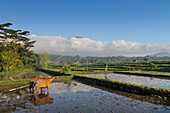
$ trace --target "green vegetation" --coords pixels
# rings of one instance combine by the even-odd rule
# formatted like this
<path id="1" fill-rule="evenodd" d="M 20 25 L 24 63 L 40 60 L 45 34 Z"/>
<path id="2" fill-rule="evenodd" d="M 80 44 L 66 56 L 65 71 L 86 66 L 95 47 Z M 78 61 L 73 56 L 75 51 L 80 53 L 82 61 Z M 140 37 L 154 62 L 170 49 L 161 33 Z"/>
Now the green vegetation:
<path id="1" fill-rule="evenodd" d="M 20 80 L 16 80 L 4 81 L 0 81 L 0 84 L 7 84 L 16 83 L 25 82 L 29 82 L 30 79 L 18 79 Z"/>
<path id="2" fill-rule="evenodd" d="M 75 72 L 79 72 L 82 73 L 80 72 L 81 70 L 83 74 L 85 72 L 89 73 L 87 72 L 100 71 L 106 72 L 113 71 L 130 71 L 128 70 L 133 71 L 151 71 L 166 72 L 170 72 L 170 60 L 166 61 L 153 61 L 147 60 L 147 63 L 146 60 L 144 60 L 140 62 L 136 60 L 134 61 L 136 62 L 125 62 L 119 63 L 121 62 L 113 63 L 110 62 L 106 63 L 87 63 L 83 63 L 82 65 L 81 60 L 80 58 L 80 62 L 70 63 L 72 64 L 70 64 L 72 68 L 71 67 L 71 71 L 77 73 Z M 52 62 L 48 64 L 48 68 L 59 69 L 63 69 L 64 64 L 56 64 L 56 63 L 52 61 Z"/>
<path id="3" fill-rule="evenodd" d="M 70 79 L 74 77 L 75 76 L 72 75 L 68 76 L 55 76 L 54 79 L 66 78 L 70 78 Z"/>
<path id="4" fill-rule="evenodd" d="M 6 23 L 4 24 L 0 24 L 0 72 L 4 71 L 4 72 L 17 69 L 17 68 L 26 67 L 31 67 L 35 65 L 39 65 L 38 62 L 40 56 L 37 54 L 35 54 L 33 50 L 30 50 L 31 47 L 35 47 L 32 45 L 36 42 L 34 41 L 30 41 L 30 40 L 27 36 L 29 35 L 29 31 L 15 30 L 7 28 L 8 27 L 12 25 L 11 23 Z"/>
<path id="5" fill-rule="evenodd" d="M 114 72 L 117 73 L 130 74 L 144 76 L 161 77 L 169 77 L 170 73 L 170 66 L 169 61 L 160 62 L 158 61 L 151 61 L 153 62 L 146 63 L 142 62 L 128 63 L 112 63 L 94 64 L 82 64 L 76 65 L 78 64 L 73 64 L 70 66 L 71 68 L 71 72 L 70 69 L 68 70 L 68 66 L 65 66 L 65 67 L 65 71 L 62 65 L 57 65 L 53 63 L 52 64 L 52 65 L 47 66 L 50 67 L 48 70 L 59 71 L 59 72 L 64 74 L 63 72 L 67 73 L 79 74 L 83 74 L 100 73 L 110 73 Z M 66 70 L 65 72 L 66 69 L 68 71 L 66 72 Z"/>
<path id="6" fill-rule="evenodd" d="M 0 80 L 3 81 L 17 80 L 22 79 L 26 79 L 31 76 L 29 75 L 32 73 L 32 69 L 30 68 L 24 68 L 24 71 L 23 69 L 21 70 L 16 70 L 12 72 L 13 71 L 7 72 L 0 72 Z"/>
<path id="7" fill-rule="evenodd" d="M 74 64 L 78 62 L 80 62 L 80 64 L 102 64 L 109 63 L 107 64 L 116 63 L 138 63 L 153 62 L 155 65 L 155 62 L 165 62 L 169 64 L 170 64 L 170 57 L 166 56 L 162 57 L 151 56 L 137 57 L 131 57 L 119 56 L 103 57 L 93 57 L 89 56 L 85 57 L 80 57 L 79 55 L 75 56 L 68 56 L 54 55 L 50 55 L 50 59 L 52 63 L 59 65 L 59 64 L 62 65 L 70 64 L 68 65 Z"/>
<path id="8" fill-rule="evenodd" d="M 48 63 L 50 63 L 49 55 L 45 50 L 41 55 L 42 60 L 41 58 L 41 60 L 43 67 L 48 67 Z"/>
<path id="9" fill-rule="evenodd" d="M 148 63 L 139 62 L 137 63 L 108 63 L 107 70 L 108 71 L 129 71 L 130 68 L 130 71 L 153 71 L 166 72 L 170 72 L 170 64 L 157 64 L 152 62 Z M 83 64 L 75 68 L 74 71 L 85 71 L 85 69 L 86 65 L 87 65 L 88 67 L 88 71 L 97 70 L 104 71 L 106 68 L 104 63 L 102 64 L 92 64 L 85 65 Z M 73 69 L 72 70 L 73 72 Z"/>
<path id="10" fill-rule="evenodd" d="M 63 70 L 62 68 L 64 74 L 69 73 L 71 70 L 71 66 L 68 66 L 67 65 L 63 66 Z"/>

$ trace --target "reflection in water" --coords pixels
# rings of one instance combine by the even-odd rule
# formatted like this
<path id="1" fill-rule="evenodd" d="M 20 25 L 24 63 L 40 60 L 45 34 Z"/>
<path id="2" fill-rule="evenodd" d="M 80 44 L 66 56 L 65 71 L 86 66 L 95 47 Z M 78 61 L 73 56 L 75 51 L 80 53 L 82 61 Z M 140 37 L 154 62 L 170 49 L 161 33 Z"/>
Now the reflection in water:
<path id="1" fill-rule="evenodd" d="M 72 93 L 80 92 L 85 91 L 83 92 L 89 91 L 95 88 L 91 87 L 90 87 L 84 84 L 79 83 L 74 81 L 73 80 L 70 84 L 70 82 L 68 83 L 60 82 L 62 83 L 58 82 L 57 82 L 50 84 L 49 93 L 52 94 L 60 94 L 64 92 L 74 92 Z"/>
<path id="2" fill-rule="evenodd" d="M 162 79 L 150 77 L 146 77 L 131 75 L 127 76 L 129 75 L 117 74 L 112 73 L 110 74 L 106 74 L 108 75 L 102 74 L 89 74 L 85 76 L 90 76 L 97 77 L 114 80 L 126 82 L 136 84 L 148 86 L 160 88 L 165 88 L 170 89 L 170 79 Z"/>
<path id="3" fill-rule="evenodd" d="M 42 93 L 41 94 L 35 95 L 31 95 L 30 99 L 30 103 L 33 103 L 35 107 L 36 106 L 39 106 L 47 104 L 52 104 L 53 102 L 53 98 L 51 98 L 47 93 L 47 95 Z"/>
<path id="4" fill-rule="evenodd" d="M 109 79 L 107 77 L 107 73 L 103 74 L 105 75 L 105 79 Z"/>

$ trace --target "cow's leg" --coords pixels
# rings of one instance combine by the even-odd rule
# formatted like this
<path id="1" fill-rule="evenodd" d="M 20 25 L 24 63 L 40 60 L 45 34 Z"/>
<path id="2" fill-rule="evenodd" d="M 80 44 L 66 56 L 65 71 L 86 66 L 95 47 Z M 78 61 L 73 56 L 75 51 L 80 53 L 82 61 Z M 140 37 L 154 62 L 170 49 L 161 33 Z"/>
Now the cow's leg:
<path id="1" fill-rule="evenodd" d="M 30 86 L 30 92 L 33 92 L 34 90 L 34 83 L 31 83 Z"/>
<path id="2" fill-rule="evenodd" d="M 47 95 L 49 95 L 49 86 L 47 86 Z"/>
<path id="3" fill-rule="evenodd" d="M 36 89 L 34 90 L 34 94 L 38 92 L 39 95 L 39 88 L 36 84 Z"/>
<path id="4" fill-rule="evenodd" d="M 31 93 L 32 86 L 32 83 L 30 82 L 29 89 Z"/>
<path id="5" fill-rule="evenodd" d="M 43 92 L 43 88 L 41 88 L 41 95 Z"/>

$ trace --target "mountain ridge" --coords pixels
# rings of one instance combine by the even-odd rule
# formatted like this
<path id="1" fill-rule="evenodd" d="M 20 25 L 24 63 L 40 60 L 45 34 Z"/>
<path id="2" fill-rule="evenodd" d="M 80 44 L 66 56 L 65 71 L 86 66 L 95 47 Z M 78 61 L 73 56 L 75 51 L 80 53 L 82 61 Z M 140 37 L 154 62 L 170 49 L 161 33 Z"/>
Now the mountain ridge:
<path id="1" fill-rule="evenodd" d="M 168 52 L 160 52 L 158 53 L 153 54 L 150 56 L 159 56 L 157 57 L 169 56 L 170 58 L 170 53 Z"/>

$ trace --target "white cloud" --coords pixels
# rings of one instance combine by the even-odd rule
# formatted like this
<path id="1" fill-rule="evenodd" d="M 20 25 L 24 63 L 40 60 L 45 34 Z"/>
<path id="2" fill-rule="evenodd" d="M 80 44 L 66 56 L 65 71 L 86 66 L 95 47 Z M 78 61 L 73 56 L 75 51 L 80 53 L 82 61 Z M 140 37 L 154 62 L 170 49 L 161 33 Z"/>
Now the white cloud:
<path id="1" fill-rule="evenodd" d="M 121 40 L 117 40 L 110 42 L 104 42 L 92 40 L 88 38 L 76 38 L 74 37 L 67 39 L 60 36 L 41 36 L 31 35 L 29 38 L 36 41 L 35 46 L 33 49 L 35 52 L 40 53 L 46 51 L 50 54 L 67 55 L 71 55 L 90 56 L 115 56 L 119 55 L 128 56 L 143 56 L 154 53 L 164 51 L 170 51 L 170 45 L 166 47 L 162 46 L 158 44 L 142 44 L 138 42 L 134 42 Z"/>

